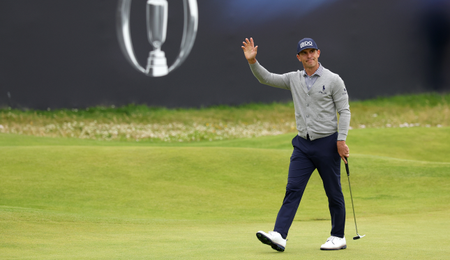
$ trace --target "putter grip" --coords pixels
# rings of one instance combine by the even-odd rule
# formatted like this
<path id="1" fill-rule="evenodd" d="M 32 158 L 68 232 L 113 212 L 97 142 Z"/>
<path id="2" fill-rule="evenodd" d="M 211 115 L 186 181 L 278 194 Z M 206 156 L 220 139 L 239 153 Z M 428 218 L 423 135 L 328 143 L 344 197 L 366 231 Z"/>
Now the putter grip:
<path id="1" fill-rule="evenodd" d="M 348 157 L 346 158 L 347 162 L 345 165 L 346 170 L 347 174 L 348 177 L 350 175 L 349 171 L 348 162 L 349 162 Z"/>

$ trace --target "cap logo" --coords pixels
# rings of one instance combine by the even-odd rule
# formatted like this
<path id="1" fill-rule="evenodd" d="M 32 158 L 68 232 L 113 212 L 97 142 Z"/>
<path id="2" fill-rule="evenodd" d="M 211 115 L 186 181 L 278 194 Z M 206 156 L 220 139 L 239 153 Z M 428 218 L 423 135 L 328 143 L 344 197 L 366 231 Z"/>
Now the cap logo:
<path id="1" fill-rule="evenodd" d="M 300 44 L 300 48 L 303 48 L 307 46 L 313 46 L 313 45 L 312 41 L 305 41 L 301 43 Z"/>

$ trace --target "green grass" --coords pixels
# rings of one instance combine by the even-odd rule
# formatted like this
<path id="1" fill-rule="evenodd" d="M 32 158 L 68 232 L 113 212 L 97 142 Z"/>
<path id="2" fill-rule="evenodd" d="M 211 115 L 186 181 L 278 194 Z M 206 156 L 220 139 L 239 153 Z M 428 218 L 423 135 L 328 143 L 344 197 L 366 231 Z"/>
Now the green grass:
<path id="1" fill-rule="evenodd" d="M 446 127 L 412 128 L 351 129 L 347 142 L 351 152 L 350 162 L 351 179 L 359 232 L 368 235 L 359 241 L 350 240 L 355 234 L 346 174 L 341 177 L 347 204 L 347 218 L 346 235 L 349 249 L 333 252 L 323 252 L 318 249 L 329 235 L 330 225 L 326 199 L 318 173 L 312 176 L 289 235 L 286 253 L 278 253 L 256 240 L 255 231 L 271 229 L 284 194 L 293 134 L 208 142 L 179 143 L 105 142 L 72 138 L 50 138 L 0 133 L 0 255 L 2 259 L 283 259 L 446 259 L 450 253 L 450 244 L 448 240 L 450 205 L 450 128 Z"/>
<path id="2" fill-rule="evenodd" d="M 156 143 L 177 142 L 190 142 L 240 139 L 283 134 L 295 132 L 294 108 L 292 102 L 286 103 L 258 104 L 250 104 L 233 107 L 227 106 L 219 106 L 195 109 L 170 109 L 131 104 L 123 107 L 97 107 L 82 109 L 62 109 L 46 111 L 34 110 L 0 109 L 0 133 L 9 133 L 48 137 L 56 137 L 133 142 L 151 142 Z M 427 127 L 450 126 L 450 94 L 427 93 L 415 95 L 398 96 L 350 102 L 352 116 L 351 125 L 352 129 L 369 128 Z"/>
<path id="3" fill-rule="evenodd" d="M 255 232 L 260 230 L 270 231 L 283 198 L 291 149 L 290 141 L 293 136 L 293 103 L 252 104 L 235 107 L 221 106 L 197 109 L 170 109 L 133 105 L 117 108 L 100 107 L 84 109 L 41 111 L 0 109 L 0 259 L 294 259 L 446 259 L 450 252 L 450 244 L 448 240 L 450 185 L 450 95 L 430 93 L 351 102 L 352 125 L 347 142 L 350 148 L 350 171 L 359 231 L 367 236 L 358 241 L 351 240 L 355 233 L 346 174 L 341 177 L 347 204 L 347 223 L 346 232 L 348 249 L 337 252 L 323 252 L 317 249 L 329 235 L 330 223 L 326 199 L 318 173 L 312 176 L 290 232 L 286 253 L 278 253 L 256 240 Z M 141 138 L 143 132 L 168 132 L 164 138 Z M 124 135 L 114 136 L 114 131 L 133 132 L 129 138 Z M 190 131 L 186 137 L 181 134 Z"/>

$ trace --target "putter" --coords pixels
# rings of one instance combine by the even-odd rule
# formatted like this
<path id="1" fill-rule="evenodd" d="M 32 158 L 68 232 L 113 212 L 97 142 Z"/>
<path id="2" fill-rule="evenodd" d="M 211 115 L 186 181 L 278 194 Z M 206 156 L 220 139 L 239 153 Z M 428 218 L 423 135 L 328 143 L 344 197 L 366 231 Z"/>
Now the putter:
<path id="1" fill-rule="evenodd" d="M 357 225 L 354 206 L 352 195 L 351 187 L 350 183 L 350 179 L 349 174 L 350 176 L 348 162 L 348 158 L 346 158 L 347 162 L 345 165 L 346 170 L 348 179 L 350 193 L 352 205 L 354 219 L 355 227 L 356 232 L 357 236 L 353 237 L 353 240 L 357 240 L 365 236 L 366 235 L 359 235 L 357 227 Z"/>

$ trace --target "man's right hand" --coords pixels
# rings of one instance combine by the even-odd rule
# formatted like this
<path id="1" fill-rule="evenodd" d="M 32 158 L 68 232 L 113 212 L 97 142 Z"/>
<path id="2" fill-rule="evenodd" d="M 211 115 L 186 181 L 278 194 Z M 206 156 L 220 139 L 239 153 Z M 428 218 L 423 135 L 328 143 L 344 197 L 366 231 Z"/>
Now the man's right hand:
<path id="1" fill-rule="evenodd" d="M 241 47 L 243 49 L 245 57 L 249 63 L 249 64 L 253 64 L 256 63 L 256 58 L 258 46 L 255 47 L 254 43 L 253 38 L 249 38 L 251 39 L 246 38 Z"/>

